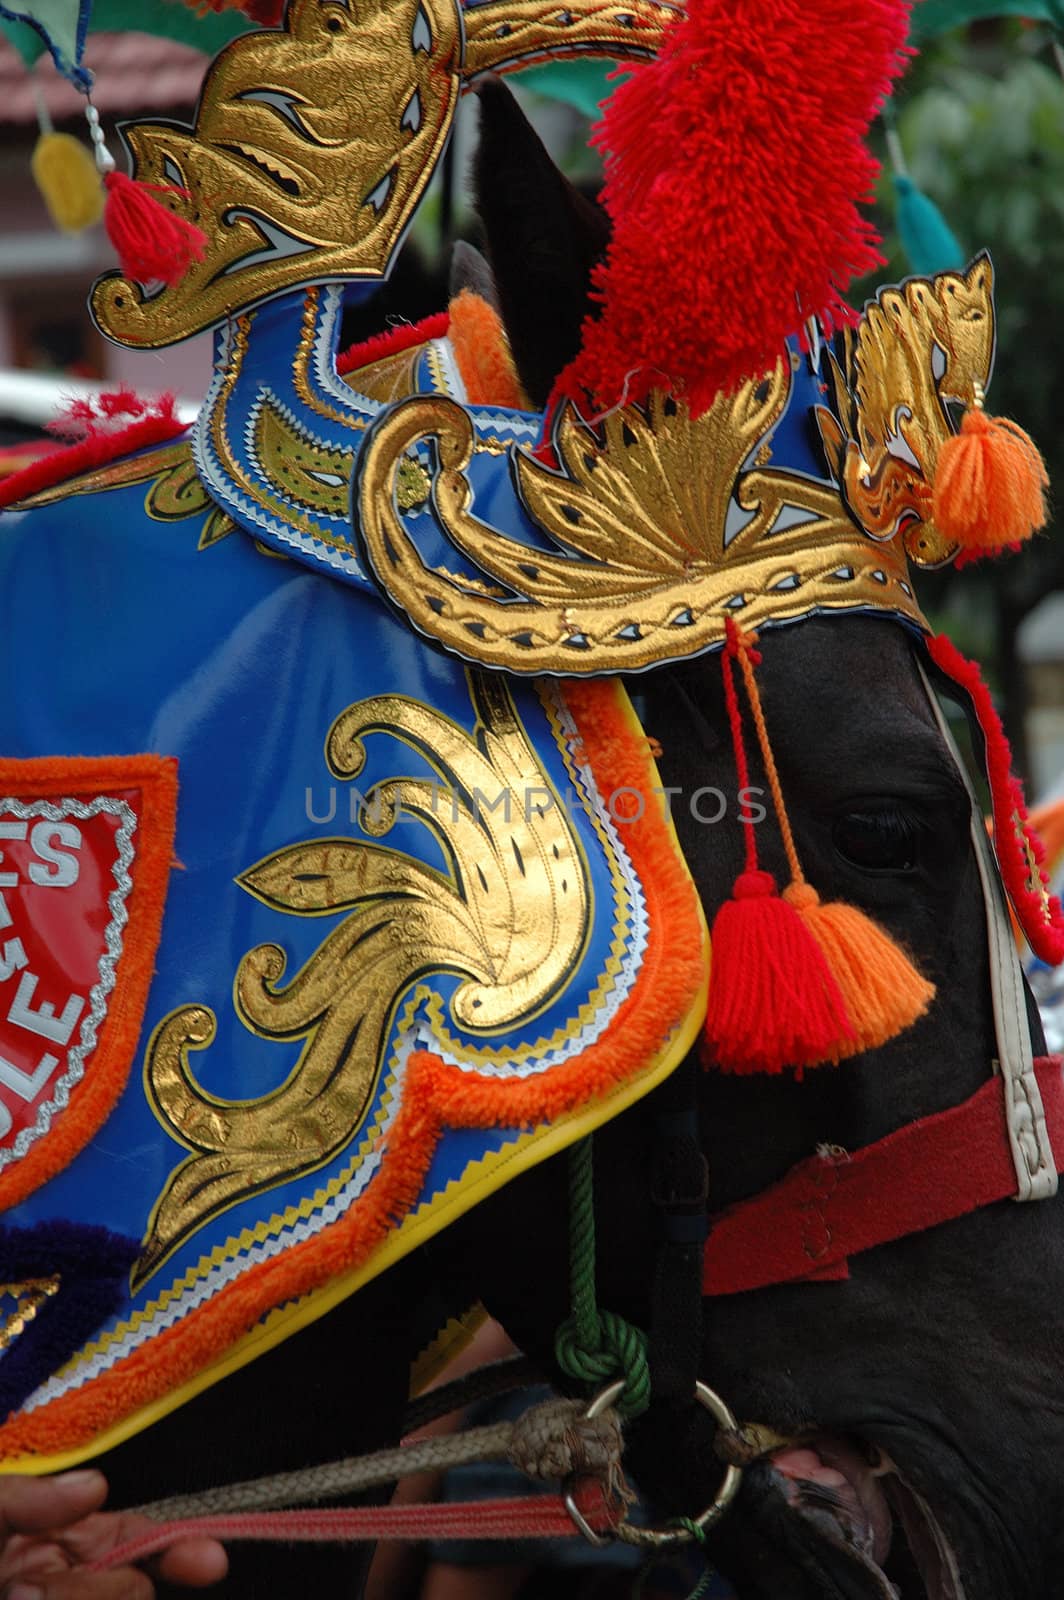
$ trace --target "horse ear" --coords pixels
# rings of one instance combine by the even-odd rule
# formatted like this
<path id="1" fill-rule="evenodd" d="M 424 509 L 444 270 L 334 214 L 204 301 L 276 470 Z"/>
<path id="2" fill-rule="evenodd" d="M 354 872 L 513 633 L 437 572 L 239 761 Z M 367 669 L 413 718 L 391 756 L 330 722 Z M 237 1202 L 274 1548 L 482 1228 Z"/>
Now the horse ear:
<path id="1" fill-rule="evenodd" d="M 488 77 L 479 84 L 480 142 L 474 168 L 475 189 L 503 317 L 518 374 L 534 406 L 544 406 L 557 376 L 578 352 L 582 325 L 590 307 L 589 293 L 592 270 L 608 244 L 609 224 L 604 210 L 580 194 L 558 170 L 509 90 L 498 78 Z"/>
<path id="2" fill-rule="evenodd" d="M 454 301 L 463 290 L 470 290 L 501 315 L 498 293 L 490 266 L 482 254 L 467 241 L 457 240 L 453 247 L 449 274 L 448 299 Z"/>

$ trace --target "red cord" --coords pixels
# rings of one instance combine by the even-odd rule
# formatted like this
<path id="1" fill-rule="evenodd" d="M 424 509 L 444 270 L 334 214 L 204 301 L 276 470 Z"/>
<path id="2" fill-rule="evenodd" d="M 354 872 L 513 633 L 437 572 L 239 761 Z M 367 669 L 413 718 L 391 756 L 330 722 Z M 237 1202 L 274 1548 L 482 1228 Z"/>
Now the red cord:
<path id="1" fill-rule="evenodd" d="M 741 713 L 734 678 L 732 659 L 738 649 L 738 630 L 730 616 L 726 621 L 727 644 L 722 654 L 722 673 L 726 708 L 730 727 L 740 795 L 748 793 L 750 788 L 750 777 L 743 736 Z M 758 871 L 755 826 L 746 804 L 740 807 L 740 820 L 744 833 L 745 855 L 745 871 L 749 873 Z"/>
<path id="2" fill-rule="evenodd" d="M 534 1495 L 506 1500 L 279 1511 L 206 1516 L 159 1524 L 146 1533 L 119 1546 L 88 1567 L 94 1572 L 139 1562 L 189 1537 L 208 1537 L 225 1541 L 344 1542 L 353 1541 L 452 1539 L 505 1540 L 570 1537 L 578 1532 L 561 1496 Z M 597 1532 L 608 1532 L 613 1524 L 600 1490 L 596 1487 L 576 1497 L 580 1511 Z"/>

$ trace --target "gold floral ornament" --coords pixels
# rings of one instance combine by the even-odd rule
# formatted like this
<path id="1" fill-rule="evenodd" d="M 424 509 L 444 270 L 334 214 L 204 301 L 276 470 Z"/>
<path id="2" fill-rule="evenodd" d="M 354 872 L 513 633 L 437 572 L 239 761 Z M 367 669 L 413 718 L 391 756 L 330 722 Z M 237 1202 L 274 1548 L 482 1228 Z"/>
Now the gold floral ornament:
<path id="1" fill-rule="evenodd" d="M 562 471 L 553 470 L 522 449 L 512 452 L 513 469 L 526 509 L 558 546 L 548 553 L 498 534 L 476 518 L 467 473 L 475 442 L 472 424 L 464 409 L 443 397 L 412 398 L 383 417 L 367 440 L 358 489 L 359 525 L 372 568 L 391 599 L 429 637 L 480 663 L 519 672 L 575 674 L 632 670 L 720 645 L 729 614 L 749 628 L 818 611 L 873 607 L 923 621 L 912 593 L 902 551 L 873 543 L 853 525 L 833 484 L 746 463 L 765 459 L 758 448 L 784 412 L 791 382 L 789 364 L 782 359 L 770 372 L 717 399 L 696 422 L 682 403 L 654 392 L 646 408 L 624 407 L 593 428 L 566 405 L 555 428 L 555 444 Z M 438 464 L 432 491 L 436 515 L 455 548 L 510 592 L 511 598 L 491 598 L 475 585 L 426 566 L 397 508 L 398 474 L 408 450 L 431 439 Z"/>
<path id="2" fill-rule="evenodd" d="M 676 9 L 652 0 L 609 4 L 587 0 L 546 7 L 541 0 L 497 0 L 469 9 L 469 65 L 458 0 L 291 0 L 283 28 L 245 34 L 224 48 L 207 73 L 193 129 L 165 122 L 137 122 L 126 132 L 137 180 L 171 188 L 165 203 L 208 235 L 206 251 L 179 282 L 154 293 L 117 273 L 97 281 L 91 306 L 100 329 L 120 344 L 156 348 L 181 340 L 285 288 L 333 279 L 382 279 L 446 144 L 459 94 L 468 78 L 548 56 L 590 52 L 612 56 L 652 54 Z"/>
<path id="3" fill-rule="evenodd" d="M 360 1130 L 372 1103 L 398 1004 L 414 980 L 445 971 L 463 978 L 449 1004 L 455 1023 L 488 1039 L 530 1019 L 561 990 L 581 956 L 589 913 L 587 866 L 563 806 L 523 729 L 504 679 L 472 672 L 469 682 L 478 725 L 469 735 L 445 716 L 403 695 L 385 695 L 357 703 L 339 716 L 327 737 L 327 759 L 336 777 L 357 778 L 365 763 L 365 739 L 376 732 L 401 740 L 429 764 L 437 779 L 402 777 L 377 785 L 360 819 L 364 831 L 385 838 L 400 812 L 417 818 L 436 836 L 448 865 L 442 872 L 382 845 L 337 837 L 289 846 L 250 868 L 238 881 L 266 906 L 302 917 L 346 915 L 298 972 L 286 978 L 286 957 L 280 946 L 265 943 L 247 952 L 236 973 L 235 1004 L 246 1026 L 267 1040 L 304 1043 L 286 1082 L 259 1100 L 220 1100 L 203 1088 L 189 1066 L 189 1052 L 207 1047 L 215 1034 L 215 1015 L 204 1005 L 183 1006 L 162 1021 L 149 1044 L 144 1070 L 148 1098 L 165 1129 L 191 1152 L 169 1177 L 152 1215 L 142 1254 L 133 1274 L 134 1291 L 206 1220 L 251 1195 L 315 1170 L 345 1148 Z M 532 792 L 544 797 L 543 806 L 526 805 Z"/>
<path id="4" fill-rule="evenodd" d="M 882 292 L 866 309 L 857 327 L 845 333 L 841 363 L 830 356 L 837 416 L 826 408 L 817 408 L 817 419 L 830 466 L 841 484 L 848 508 L 868 536 L 879 541 L 900 537 L 909 558 L 918 566 L 937 566 L 953 558 L 959 547 L 943 538 L 932 522 L 932 488 L 941 447 L 956 432 L 947 407 L 969 408 L 989 385 L 995 345 L 992 263 L 984 253 L 963 273 L 943 273 L 931 279 L 918 278 Z"/>

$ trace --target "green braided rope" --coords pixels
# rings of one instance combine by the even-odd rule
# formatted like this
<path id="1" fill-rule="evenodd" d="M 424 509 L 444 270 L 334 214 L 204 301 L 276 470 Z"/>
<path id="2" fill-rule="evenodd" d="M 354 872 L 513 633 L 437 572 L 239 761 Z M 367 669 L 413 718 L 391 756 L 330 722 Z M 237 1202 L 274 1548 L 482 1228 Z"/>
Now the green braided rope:
<path id="1" fill-rule="evenodd" d="M 685 1600 L 701 1600 L 706 1593 L 715 1574 L 715 1569 L 707 1563 L 701 1577 L 689 1593 Z"/>
<path id="2" fill-rule="evenodd" d="M 571 1148 L 569 1158 L 570 1286 L 571 1313 L 555 1335 L 555 1357 L 562 1370 L 570 1377 L 591 1387 L 601 1387 L 623 1376 L 626 1386 L 616 1405 L 622 1415 L 632 1417 L 645 1411 L 651 1398 L 646 1335 L 622 1317 L 598 1307 L 595 1283 L 595 1233 L 592 1144 L 590 1134 Z"/>

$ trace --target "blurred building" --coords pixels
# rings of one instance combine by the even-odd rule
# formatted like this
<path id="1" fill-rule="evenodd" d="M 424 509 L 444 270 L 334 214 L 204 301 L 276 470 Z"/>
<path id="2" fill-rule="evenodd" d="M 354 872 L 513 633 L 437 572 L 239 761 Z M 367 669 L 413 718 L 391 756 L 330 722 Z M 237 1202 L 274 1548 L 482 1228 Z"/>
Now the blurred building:
<path id="1" fill-rule="evenodd" d="M 1030 793 L 1038 798 L 1064 797 L 1064 592 L 1047 595 L 1025 618 L 1018 631 L 1018 652 L 1024 668 L 1028 695 L 1027 730 L 1031 769 Z"/>
<path id="2" fill-rule="evenodd" d="M 164 352 L 131 352 L 109 344 L 93 327 L 86 308 L 87 291 L 96 275 L 117 265 L 101 224 L 81 234 L 61 234 L 52 223 L 31 175 L 30 157 L 38 135 L 38 95 L 54 126 L 88 142 L 83 99 L 44 56 L 29 70 L 6 39 L 0 38 L 0 369 L 103 380 L 111 387 L 125 382 L 146 394 L 168 389 L 195 399 L 205 393 L 210 367 L 210 340 L 206 335 Z M 115 124 L 135 116 L 158 114 L 190 122 L 208 58 L 188 45 L 150 35 L 124 32 L 90 36 L 85 61 L 97 78 L 93 96 L 114 154 L 120 155 Z"/>

